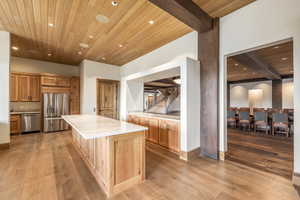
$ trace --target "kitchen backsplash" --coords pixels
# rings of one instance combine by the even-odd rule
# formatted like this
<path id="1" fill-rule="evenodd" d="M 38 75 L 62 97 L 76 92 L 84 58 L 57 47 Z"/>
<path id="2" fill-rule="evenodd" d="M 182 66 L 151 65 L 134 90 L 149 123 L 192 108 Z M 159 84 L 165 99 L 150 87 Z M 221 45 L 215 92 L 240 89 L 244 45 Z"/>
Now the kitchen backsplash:
<path id="1" fill-rule="evenodd" d="M 31 111 L 37 111 L 41 110 L 41 103 L 39 102 L 10 102 L 10 111 L 16 112 Z"/>

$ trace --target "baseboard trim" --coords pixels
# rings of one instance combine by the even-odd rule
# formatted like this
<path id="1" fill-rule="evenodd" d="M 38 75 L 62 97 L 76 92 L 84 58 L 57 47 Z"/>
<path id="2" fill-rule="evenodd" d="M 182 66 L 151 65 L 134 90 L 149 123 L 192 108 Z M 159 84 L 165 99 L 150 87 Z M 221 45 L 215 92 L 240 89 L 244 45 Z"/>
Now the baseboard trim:
<path id="1" fill-rule="evenodd" d="M 200 147 L 193 150 L 188 152 L 182 151 L 180 153 L 180 159 L 184 160 L 185 161 L 189 161 L 194 159 L 198 157 L 199 157 L 200 153 L 200 148 Z"/>
<path id="2" fill-rule="evenodd" d="M 292 180 L 294 185 L 300 186 L 300 173 L 294 172 L 293 175 L 293 180 Z"/>
<path id="3" fill-rule="evenodd" d="M 4 150 L 9 149 L 10 145 L 9 143 L 2 143 L 4 144 L 0 144 L 0 150 Z"/>

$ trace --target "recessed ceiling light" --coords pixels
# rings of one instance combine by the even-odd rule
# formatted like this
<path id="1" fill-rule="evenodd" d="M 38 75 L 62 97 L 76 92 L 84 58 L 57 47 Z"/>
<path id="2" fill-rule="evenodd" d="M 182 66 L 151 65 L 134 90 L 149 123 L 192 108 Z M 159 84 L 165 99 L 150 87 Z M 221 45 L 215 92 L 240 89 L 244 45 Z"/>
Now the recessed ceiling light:
<path id="1" fill-rule="evenodd" d="M 284 57 L 286 58 L 281 58 L 281 60 L 286 61 L 284 60 L 288 60 L 288 58 Z"/>
<path id="2" fill-rule="evenodd" d="M 13 46 L 12 49 L 15 50 L 19 50 L 19 48 L 15 46 Z"/>
<path id="3" fill-rule="evenodd" d="M 235 66 L 239 66 L 239 64 L 237 63 L 235 63 Z"/>
<path id="4" fill-rule="evenodd" d="M 118 6 L 118 2 L 116 1 L 112 1 L 112 5 L 114 6 Z"/>
<path id="5" fill-rule="evenodd" d="M 91 39 L 95 38 L 91 35 L 89 35 L 89 38 Z"/>
<path id="6" fill-rule="evenodd" d="M 54 24 L 53 23 L 49 23 L 48 26 L 53 27 L 54 27 Z"/>
<path id="7" fill-rule="evenodd" d="M 121 44 L 119 44 L 119 47 L 122 48 L 124 46 Z"/>
<path id="8" fill-rule="evenodd" d="M 153 25 L 155 23 L 152 19 L 151 21 L 150 19 L 149 24 Z"/>
<path id="9" fill-rule="evenodd" d="M 274 49 L 278 49 L 279 47 L 280 46 L 275 46 Z"/>
<path id="10" fill-rule="evenodd" d="M 82 48 L 86 48 L 84 49 L 89 48 L 89 45 L 85 43 L 81 43 L 78 45 Z"/>
<path id="11" fill-rule="evenodd" d="M 80 51 L 77 53 L 80 55 L 82 55 L 82 52 Z"/>
<path id="12" fill-rule="evenodd" d="M 109 22 L 109 18 L 103 15 L 100 14 L 96 16 L 96 20 L 101 23 L 108 23 Z"/>
<path id="13" fill-rule="evenodd" d="M 106 58 L 104 57 L 102 57 L 102 60 L 106 60 Z"/>
<path id="14" fill-rule="evenodd" d="M 48 53 L 49 58 L 51 56 L 53 55 L 50 53 Z"/>

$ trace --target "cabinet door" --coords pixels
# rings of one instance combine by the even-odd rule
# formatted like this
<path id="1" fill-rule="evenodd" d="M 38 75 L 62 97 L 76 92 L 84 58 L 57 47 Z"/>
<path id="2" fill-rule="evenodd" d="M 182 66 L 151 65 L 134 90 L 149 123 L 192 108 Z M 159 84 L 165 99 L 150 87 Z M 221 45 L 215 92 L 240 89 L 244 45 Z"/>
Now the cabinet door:
<path id="1" fill-rule="evenodd" d="M 56 77 L 56 86 L 65 87 L 70 87 L 71 83 L 70 82 L 70 78 L 58 77 Z"/>
<path id="2" fill-rule="evenodd" d="M 30 76 L 24 75 L 19 75 L 17 76 L 18 90 L 18 101 L 30 101 L 29 84 L 29 82 Z"/>
<path id="3" fill-rule="evenodd" d="M 73 77 L 71 80 L 71 88 L 70 105 L 70 113 L 73 114 L 80 114 L 80 81 L 79 77 Z"/>
<path id="4" fill-rule="evenodd" d="M 146 129 L 145 134 L 146 140 L 150 140 L 149 130 L 149 119 L 147 118 L 145 118 L 139 117 L 139 125 L 142 126 L 147 127 L 148 129 L 147 131 Z"/>
<path id="5" fill-rule="evenodd" d="M 10 74 L 10 101 L 18 101 L 18 88 L 17 75 L 12 74 L 11 76 Z"/>
<path id="6" fill-rule="evenodd" d="M 169 143 L 169 138 L 168 127 L 166 121 L 162 120 L 160 120 L 159 125 L 159 144 L 164 147 L 167 147 L 168 149 Z"/>
<path id="7" fill-rule="evenodd" d="M 54 77 L 50 76 L 42 76 L 41 79 L 41 85 L 48 86 L 56 86 L 56 77 L 52 76 Z"/>
<path id="8" fill-rule="evenodd" d="M 154 143 L 158 143 L 159 139 L 159 120 L 155 119 L 153 119 L 149 118 L 148 121 L 149 119 L 148 125 L 149 131 L 148 129 L 149 135 L 148 140 Z"/>
<path id="9" fill-rule="evenodd" d="M 17 134 L 21 133 L 21 119 L 20 115 L 11 115 L 10 118 L 10 133 L 13 134 Z"/>
<path id="10" fill-rule="evenodd" d="M 174 151 L 177 152 L 179 152 L 179 124 L 176 122 L 171 121 L 167 121 L 167 126 L 169 138 L 169 142 L 168 147 L 169 148 Z"/>
<path id="11" fill-rule="evenodd" d="M 35 102 L 39 102 L 40 100 L 40 76 L 30 76 L 29 79 L 29 100 Z"/>

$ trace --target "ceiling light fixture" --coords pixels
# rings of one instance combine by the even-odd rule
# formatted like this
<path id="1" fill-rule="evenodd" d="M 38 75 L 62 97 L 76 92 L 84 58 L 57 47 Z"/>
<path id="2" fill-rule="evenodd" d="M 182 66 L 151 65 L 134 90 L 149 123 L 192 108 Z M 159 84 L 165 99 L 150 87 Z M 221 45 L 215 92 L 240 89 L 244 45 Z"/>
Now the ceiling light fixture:
<path id="1" fill-rule="evenodd" d="M 274 49 L 278 49 L 279 47 L 280 46 L 275 46 Z"/>
<path id="2" fill-rule="evenodd" d="M 235 66 L 239 66 L 239 64 L 237 63 L 235 63 Z"/>
<path id="3" fill-rule="evenodd" d="M 119 44 L 119 47 L 122 48 L 124 46 L 121 44 Z"/>
<path id="4" fill-rule="evenodd" d="M 103 15 L 100 14 L 96 16 L 96 20 L 101 23 L 108 23 L 109 22 L 109 18 Z"/>
<path id="5" fill-rule="evenodd" d="M 48 26 L 50 27 L 54 27 L 54 24 L 53 23 L 49 23 Z"/>
<path id="6" fill-rule="evenodd" d="M 85 43 L 80 43 L 79 45 L 80 47 L 85 49 L 90 47 L 89 46 L 89 45 Z"/>
<path id="7" fill-rule="evenodd" d="M 94 38 L 93 35 L 89 35 L 89 38 L 92 39 Z"/>
<path id="8" fill-rule="evenodd" d="M 53 55 L 50 53 L 48 53 L 48 56 L 51 57 Z"/>
<path id="9" fill-rule="evenodd" d="M 77 53 L 80 55 L 82 55 L 82 52 L 80 51 Z"/>
<path id="10" fill-rule="evenodd" d="M 114 6 L 118 6 L 118 2 L 116 1 L 112 1 L 112 5 Z"/>
<path id="11" fill-rule="evenodd" d="M 281 60 L 286 61 L 284 60 L 288 60 L 288 58 L 284 57 L 286 58 L 281 58 Z"/>
<path id="12" fill-rule="evenodd" d="M 153 25 L 155 23 L 152 19 L 151 21 L 150 19 L 149 24 Z"/>
<path id="13" fill-rule="evenodd" d="M 13 46 L 12 49 L 16 51 L 20 49 L 19 48 L 15 46 Z"/>
<path id="14" fill-rule="evenodd" d="M 245 71 L 248 69 L 246 67 L 242 69 Z"/>
<path id="15" fill-rule="evenodd" d="M 106 58 L 104 57 L 102 57 L 102 60 L 106 60 Z"/>

